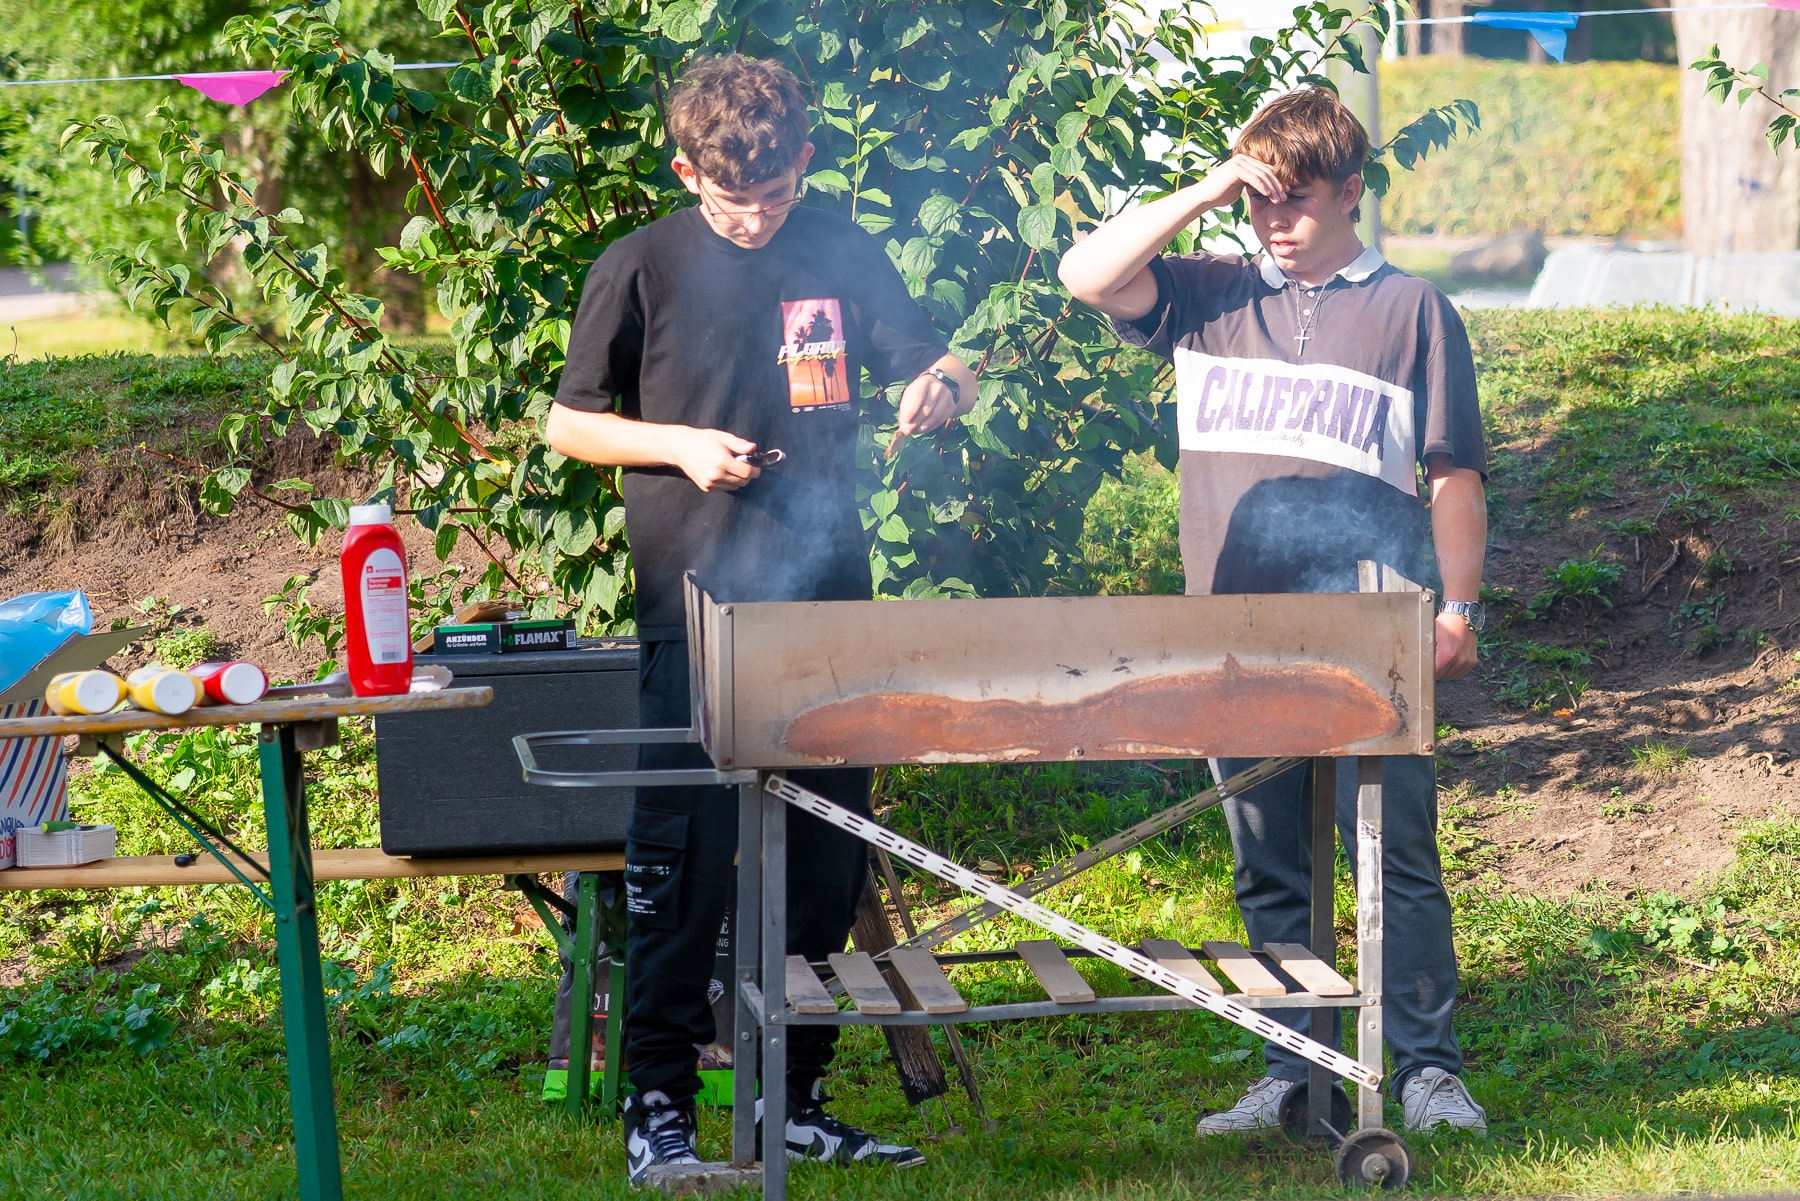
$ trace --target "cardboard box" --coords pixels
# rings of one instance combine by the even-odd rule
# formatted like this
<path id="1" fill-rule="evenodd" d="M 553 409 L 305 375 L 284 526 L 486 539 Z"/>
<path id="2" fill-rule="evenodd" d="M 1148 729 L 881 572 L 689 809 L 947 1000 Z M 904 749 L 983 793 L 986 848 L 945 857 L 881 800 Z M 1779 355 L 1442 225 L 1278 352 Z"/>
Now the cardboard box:
<path id="1" fill-rule="evenodd" d="M 564 651 L 571 649 L 574 641 L 574 621 L 564 620 L 513 621 L 500 624 L 500 653 L 518 653 Z"/>
<path id="2" fill-rule="evenodd" d="M 465 624 L 447 624 L 436 627 L 434 644 L 430 653 L 437 655 L 456 655 L 537 653 L 572 649 L 574 642 L 574 622 L 566 620 L 522 620 Z"/>
<path id="3" fill-rule="evenodd" d="M 111 824 L 79 827 L 47 833 L 41 827 L 23 828 L 16 832 L 17 868 L 72 866 L 114 857 L 116 853 L 117 831 Z"/>
<path id="4" fill-rule="evenodd" d="M 16 865 L 16 831 L 65 818 L 67 811 L 67 775 L 60 737 L 0 740 L 0 870 Z M 145 632 L 141 629 L 133 628 L 71 637 L 0 695 L 0 717 L 29 717 L 49 714 L 42 698 L 50 679 L 60 673 L 97 667 Z"/>
<path id="5" fill-rule="evenodd" d="M 501 648 L 501 623 L 481 623 L 477 624 L 446 624 L 436 627 L 435 640 L 430 652 L 437 655 L 461 655 L 498 653 Z"/>

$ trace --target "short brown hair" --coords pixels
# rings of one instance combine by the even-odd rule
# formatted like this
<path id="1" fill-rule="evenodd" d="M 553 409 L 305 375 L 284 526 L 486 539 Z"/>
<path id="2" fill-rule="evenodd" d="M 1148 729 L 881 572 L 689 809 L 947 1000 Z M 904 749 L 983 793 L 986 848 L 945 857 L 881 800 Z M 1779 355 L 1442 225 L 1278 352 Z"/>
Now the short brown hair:
<path id="1" fill-rule="evenodd" d="M 1285 184 L 1295 187 L 1315 178 L 1338 184 L 1361 172 L 1369 150 L 1368 134 L 1359 119 L 1329 89 L 1307 86 L 1282 96 L 1260 109 L 1239 134 L 1233 152 L 1263 161 L 1272 167 Z"/>
<path id="2" fill-rule="evenodd" d="M 796 76 L 778 63 L 732 54 L 700 58 L 688 67 L 668 104 L 667 129 L 682 153 L 699 174 L 727 189 L 739 190 L 774 179 L 796 166 L 812 124 L 804 96 Z"/>

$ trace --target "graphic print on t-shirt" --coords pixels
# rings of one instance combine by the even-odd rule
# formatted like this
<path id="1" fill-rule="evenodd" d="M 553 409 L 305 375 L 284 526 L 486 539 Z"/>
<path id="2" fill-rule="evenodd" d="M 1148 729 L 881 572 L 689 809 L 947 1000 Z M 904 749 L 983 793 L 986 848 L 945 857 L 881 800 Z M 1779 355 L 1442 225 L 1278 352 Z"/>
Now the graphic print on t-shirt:
<path id="1" fill-rule="evenodd" d="M 778 361 L 786 365 L 791 409 L 795 411 L 822 411 L 847 407 L 851 404 L 843 316 L 838 298 L 793 300 L 782 303 L 783 342 Z"/>
<path id="2" fill-rule="evenodd" d="M 1174 353 L 1177 376 L 1179 443 L 1182 450 L 1270 455 L 1304 459 L 1351 470 L 1382 480 L 1408 496 L 1417 495 L 1416 440 L 1413 394 L 1409 390 L 1355 370 L 1328 364 L 1293 364 L 1273 359 L 1224 358 L 1177 346 Z"/>

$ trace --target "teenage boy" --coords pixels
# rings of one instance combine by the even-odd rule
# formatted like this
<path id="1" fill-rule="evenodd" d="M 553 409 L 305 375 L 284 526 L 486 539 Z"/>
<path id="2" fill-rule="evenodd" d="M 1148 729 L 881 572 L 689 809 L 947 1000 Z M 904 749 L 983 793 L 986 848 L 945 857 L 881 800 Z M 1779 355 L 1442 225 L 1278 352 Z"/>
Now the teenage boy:
<path id="1" fill-rule="evenodd" d="M 612 242 L 588 273 L 545 438 L 556 451 L 590 463 L 621 466 L 627 528 L 634 556 L 640 660 L 640 725 L 685 728 L 691 719 L 682 576 L 689 570 L 720 601 L 869 600 L 873 583 L 855 489 L 862 371 L 879 383 L 906 380 L 897 425 L 907 435 L 941 429 L 974 404 L 975 380 L 909 295 L 880 245 L 845 217 L 798 205 L 812 152 L 809 111 L 794 75 L 775 63 L 732 56 L 705 58 L 690 67 L 668 105 L 667 128 L 678 149 L 673 169 L 699 202 Z M 696 1047 L 716 1037 L 707 995 L 717 933 L 731 895 L 738 820 L 734 788 L 640 789 L 627 836 L 628 976 L 625 1064 L 636 1089 L 624 1113 L 628 1175 L 640 1183 L 653 1165 L 695 1162 Z M 863 843 L 814 818 L 794 813 L 789 819 L 789 952 L 817 960 L 844 949 L 867 870 Z M 789 1156 L 910 1167 L 924 1158 L 827 1115 L 821 1083 L 835 1047 L 836 1027 L 796 1027 L 789 1033 Z M 868 770 L 793 772 L 796 781 L 865 816 L 870 812 Z M 649 747 L 639 751 L 643 768 L 711 766 L 697 747 Z"/>
<path id="2" fill-rule="evenodd" d="M 1355 234 L 1368 135 L 1330 91 L 1307 87 L 1270 102 L 1241 132 L 1230 159 L 1201 181 L 1108 220 L 1065 254 L 1060 276 L 1073 295 L 1111 316 L 1123 340 L 1172 360 L 1175 366 L 1182 490 L 1181 543 L 1188 593 L 1355 592 L 1358 559 L 1378 559 L 1418 579 L 1427 513 L 1418 492 L 1421 466 L 1430 494 L 1429 521 L 1445 602 L 1436 622 L 1436 675 L 1451 680 L 1472 670 L 1484 616 L 1477 601 L 1486 540 L 1485 455 L 1471 350 L 1457 311 L 1434 286 L 1396 270 Z M 1384 760 L 1385 1028 L 1406 1128 L 1459 1127 L 1485 1132 L 1485 1115 L 1459 1079 L 1462 1060 L 1451 1022 L 1457 979 L 1450 910 L 1437 856 L 1434 760 L 1417 756 Z M 1310 919 L 1310 773 L 1297 770 L 1223 803 L 1236 857 L 1235 892 L 1252 944 L 1307 941 Z M 1228 1111 L 1204 1116 L 1198 1132 L 1212 1134 L 1276 1126 L 1283 1096 L 1308 1075 L 1305 1060 L 1272 1044 L 1265 1047 L 1266 1073 Z M 1162 256 L 1162 247 L 1204 213 L 1232 205 L 1242 195 L 1263 252 L 1253 260 L 1215 255 Z M 1355 772 L 1338 770 L 1337 815 L 1343 844 L 1354 846 Z M 1276 1016 L 1298 1029 L 1308 1010 L 1284 1010 Z M 1225 759 L 1214 770 L 1228 776 L 1252 761 Z"/>

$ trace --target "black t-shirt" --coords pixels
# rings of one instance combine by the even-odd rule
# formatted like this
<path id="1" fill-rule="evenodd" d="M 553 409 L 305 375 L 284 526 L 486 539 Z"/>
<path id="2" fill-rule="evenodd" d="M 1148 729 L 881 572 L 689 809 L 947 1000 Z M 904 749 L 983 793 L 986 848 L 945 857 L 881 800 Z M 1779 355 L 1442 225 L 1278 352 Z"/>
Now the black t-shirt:
<path id="1" fill-rule="evenodd" d="M 635 562 L 639 637 L 666 640 L 686 637 L 681 580 L 688 569 L 720 601 L 869 599 L 872 589 L 868 543 L 859 514 L 854 482 L 862 373 L 883 384 L 914 378 L 948 351 L 877 242 L 845 217 L 799 206 L 765 247 L 747 251 L 714 233 L 696 208 L 683 209 L 611 243 L 591 269 L 574 320 L 557 402 L 574 409 L 617 412 L 632 419 L 726 430 L 788 456 L 739 491 L 702 492 L 677 468 L 628 468 L 622 473 L 626 523 Z"/>
<path id="2" fill-rule="evenodd" d="M 1486 455 L 1470 344 L 1455 308 L 1436 288 L 1391 266 L 1372 248 L 1319 288 L 1303 288 L 1268 261 L 1209 255 L 1160 257 L 1150 264 L 1158 285 L 1158 304 L 1140 321 L 1114 323 L 1124 340 L 1174 361 L 1182 493 L 1181 542 L 1189 594 L 1356 591 L 1358 559 L 1373 559 L 1419 578 L 1426 522 L 1417 475 L 1426 455 L 1446 455 L 1453 466 L 1486 472 Z"/>

